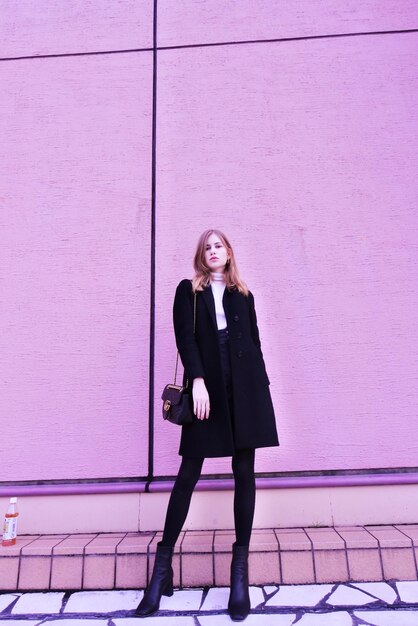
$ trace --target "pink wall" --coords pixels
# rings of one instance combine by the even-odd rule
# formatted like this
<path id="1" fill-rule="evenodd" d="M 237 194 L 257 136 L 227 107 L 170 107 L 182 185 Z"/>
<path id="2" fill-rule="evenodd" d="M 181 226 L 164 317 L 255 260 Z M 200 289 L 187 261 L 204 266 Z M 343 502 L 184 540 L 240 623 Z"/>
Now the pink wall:
<path id="1" fill-rule="evenodd" d="M 100 0 L 66 0 L 60 3 L 53 0 L 21 0 L 15 2 L 8 0 L 0 0 L 0 56 L 6 58 L 23 56 L 90 53 L 108 51 L 118 51 L 122 49 L 144 49 L 152 46 L 153 34 L 152 22 L 153 18 L 153 0 L 108 0 L 104 3 Z"/>
<path id="2" fill-rule="evenodd" d="M 241 271 L 255 295 L 262 338 L 277 414 L 281 448 L 258 451 L 257 470 L 264 472 L 415 467 L 417 455 L 417 362 L 412 348 L 417 341 L 416 200 L 416 32 L 313 39 L 309 36 L 408 29 L 416 27 L 418 14 L 413 2 L 344 2 L 337 8 L 319 0 L 304 3 L 236 2 L 209 2 L 159 0 L 157 24 L 158 46 L 196 46 L 161 49 L 157 55 L 155 245 L 156 261 L 155 404 L 154 471 L 159 476 L 176 472 L 179 430 L 161 422 L 159 392 L 172 375 L 175 357 L 170 307 L 177 281 L 191 274 L 191 259 L 198 234 L 211 225 L 225 229 L 235 245 Z M 1 199 L 2 334 L 0 367 L 2 416 L 12 426 L 7 441 L 9 463 L 1 468 L 0 480 L 28 480 L 137 477 L 146 475 L 148 466 L 148 385 L 149 369 L 152 131 L 152 70 L 152 5 L 151 1 L 44 3 L 46 19 L 37 19 L 39 2 L 24 0 L 11 13 L 8 1 L 0 0 L 6 16 L 2 24 L 3 58 L 61 53 L 69 56 L 2 61 L 0 71 L 6 88 L 2 103 L 4 130 Z M 207 461 L 204 472 L 229 472 L 229 459 Z M 237 44 L 233 42 L 302 36 L 302 40 Z M 100 55 L 71 56 L 79 52 L 108 52 Z M 116 55 L 117 50 L 134 48 L 138 51 Z M 201 47 L 216 41 L 229 45 Z"/>
<path id="3" fill-rule="evenodd" d="M 0 341 L 2 394 L 3 448 L 2 480 L 73 479 L 147 474 L 149 321 L 150 173 L 152 57 L 149 52 L 141 54 L 54 58 L 1 63 L 2 84 L 6 84 L 2 104 L 7 114 L 3 131 L 1 198 L 1 266 L 3 271 L 1 314 L 3 331 Z"/>

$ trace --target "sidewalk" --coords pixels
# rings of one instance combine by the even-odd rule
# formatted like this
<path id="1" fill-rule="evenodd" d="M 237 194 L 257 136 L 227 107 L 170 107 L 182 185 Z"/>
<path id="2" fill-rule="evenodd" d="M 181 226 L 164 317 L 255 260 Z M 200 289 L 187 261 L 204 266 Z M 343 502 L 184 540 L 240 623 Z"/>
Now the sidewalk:
<path id="1" fill-rule="evenodd" d="M 35 626 L 47 620 L 47 625 L 76 626 L 87 624 L 94 626 L 137 626 L 150 624 L 154 626 L 231 626 L 232 622 L 226 612 L 229 588 L 205 588 L 180 589 L 170 598 L 163 597 L 158 615 L 143 619 L 135 618 L 133 613 L 143 594 L 143 590 L 22 593 L 14 592 L 0 594 L 0 626 L 21 624 Z M 252 613 L 243 623 L 248 626 L 311 626 L 418 626 L 418 581 L 399 581 L 393 582 L 252 586 L 250 590 L 252 605 Z"/>

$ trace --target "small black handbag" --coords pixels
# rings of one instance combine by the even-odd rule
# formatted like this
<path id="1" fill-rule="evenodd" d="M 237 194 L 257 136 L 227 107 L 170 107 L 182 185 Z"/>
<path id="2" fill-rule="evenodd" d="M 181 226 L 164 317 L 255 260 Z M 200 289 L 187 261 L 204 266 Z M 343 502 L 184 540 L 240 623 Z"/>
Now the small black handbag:
<path id="1" fill-rule="evenodd" d="M 164 387 L 161 398 L 163 399 L 162 414 L 164 419 L 172 423 L 180 426 L 193 423 L 194 418 L 192 404 L 191 391 L 188 385 L 188 379 L 185 386 L 180 386 L 176 384 L 179 355 L 178 350 L 177 352 L 174 380 L 174 384 L 168 384 Z M 196 316 L 196 292 L 194 295 L 194 309 L 193 330 L 195 334 Z"/>

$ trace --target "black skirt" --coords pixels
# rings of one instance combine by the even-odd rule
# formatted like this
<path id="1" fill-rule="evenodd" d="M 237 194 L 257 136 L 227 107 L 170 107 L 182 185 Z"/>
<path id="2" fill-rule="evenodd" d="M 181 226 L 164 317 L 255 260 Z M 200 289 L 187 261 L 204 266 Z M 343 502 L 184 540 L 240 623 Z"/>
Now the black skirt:
<path id="1" fill-rule="evenodd" d="M 231 363 L 230 356 L 229 343 L 228 328 L 218 330 L 218 337 L 220 349 L 221 363 L 224 378 L 231 424 L 233 432 L 234 430 L 233 400 L 232 381 Z"/>

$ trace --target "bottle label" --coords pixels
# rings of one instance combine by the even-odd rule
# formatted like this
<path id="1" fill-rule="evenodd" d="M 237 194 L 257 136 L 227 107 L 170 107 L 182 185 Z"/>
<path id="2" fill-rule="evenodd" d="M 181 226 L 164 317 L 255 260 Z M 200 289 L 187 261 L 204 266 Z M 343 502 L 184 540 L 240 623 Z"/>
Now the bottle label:
<path id="1" fill-rule="evenodd" d="M 3 540 L 11 540 L 17 537 L 17 517 L 12 517 L 10 518 L 5 518 L 4 522 L 3 535 Z"/>

